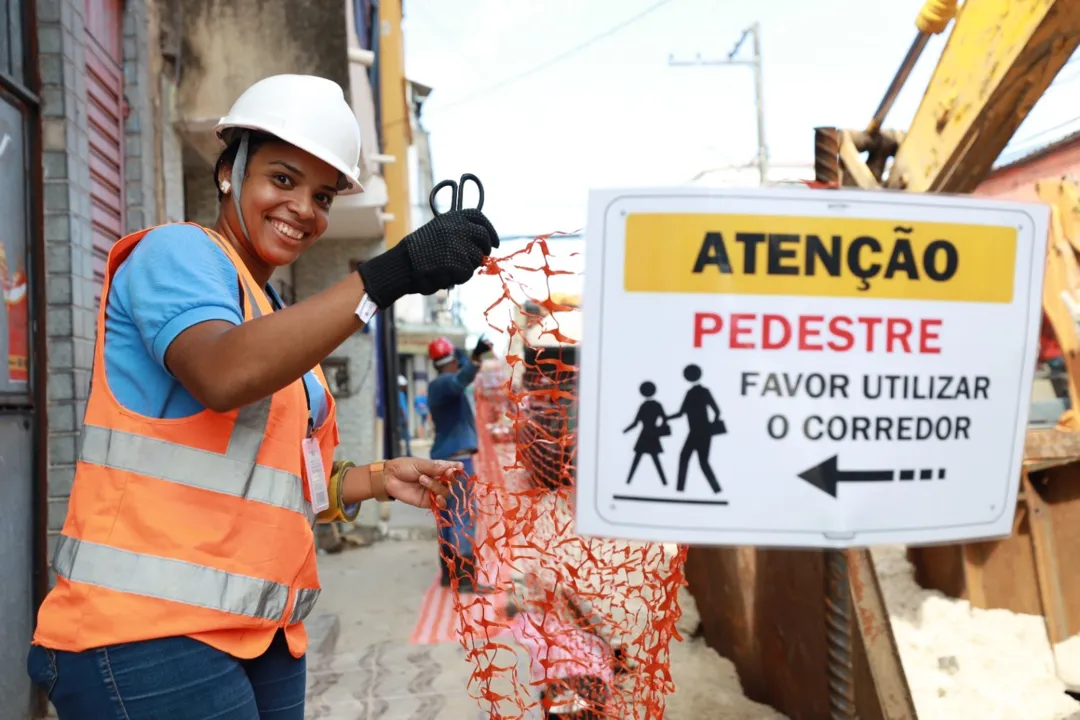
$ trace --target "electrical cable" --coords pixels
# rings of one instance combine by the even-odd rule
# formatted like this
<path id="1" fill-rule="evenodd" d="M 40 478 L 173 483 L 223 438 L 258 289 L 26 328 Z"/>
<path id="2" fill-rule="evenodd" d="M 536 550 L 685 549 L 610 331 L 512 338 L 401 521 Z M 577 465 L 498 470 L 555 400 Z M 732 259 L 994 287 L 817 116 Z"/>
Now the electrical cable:
<path id="1" fill-rule="evenodd" d="M 1022 159 L 1032 152 L 1037 151 L 1040 147 L 1053 143 L 1040 142 L 1032 145 L 1032 142 L 1070 126 L 1080 120 L 1080 115 L 1035 132 L 1025 137 L 1015 139 L 1009 143 L 1010 147 L 1008 153 L 1000 155 L 995 162 L 995 166 L 1007 165 Z M 1058 76 L 1047 89 L 1048 92 L 1071 84 L 1080 78 L 1080 70 L 1064 77 Z M 1077 62 L 1080 58 L 1080 54 L 1075 54 L 1063 65 L 1063 69 Z"/>
<path id="2" fill-rule="evenodd" d="M 1031 146 L 1031 142 L 1038 139 L 1072 125 L 1080 121 L 1080 116 L 1076 116 L 1065 121 L 1039 131 L 1016 141 L 1016 145 L 1010 149 L 1008 155 L 1011 159 L 999 157 L 996 164 L 1009 164 L 1024 157 L 1045 144 L 1053 144 L 1051 143 L 1037 143 Z"/>

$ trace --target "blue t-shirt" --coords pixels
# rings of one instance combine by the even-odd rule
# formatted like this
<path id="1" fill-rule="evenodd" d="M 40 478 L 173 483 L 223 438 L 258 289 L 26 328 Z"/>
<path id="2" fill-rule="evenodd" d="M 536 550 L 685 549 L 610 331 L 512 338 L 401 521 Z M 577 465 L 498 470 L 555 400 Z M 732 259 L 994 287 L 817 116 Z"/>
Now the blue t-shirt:
<path id="1" fill-rule="evenodd" d="M 474 380 L 479 369 L 461 349 L 455 349 L 455 355 L 461 369 L 454 373 L 442 373 L 430 382 L 427 392 L 431 418 L 435 431 L 435 437 L 430 453 L 431 459 L 446 459 L 466 453 L 471 454 L 477 450 L 478 444 L 474 413 L 468 398 L 468 388 Z"/>
<path id="2" fill-rule="evenodd" d="M 164 366 L 164 358 L 169 345 L 183 331 L 200 322 L 222 320 L 237 324 L 243 323 L 238 274 L 225 252 L 199 227 L 183 224 L 170 224 L 153 229 L 142 239 L 114 275 L 106 306 L 105 369 L 110 389 L 120 404 L 129 410 L 151 418 L 174 419 L 193 415 L 205 409 Z M 328 409 L 324 388 L 312 371 L 304 376 L 316 428 L 325 421 Z M 283 304 L 271 286 L 267 286 L 267 293 L 277 307 Z"/>

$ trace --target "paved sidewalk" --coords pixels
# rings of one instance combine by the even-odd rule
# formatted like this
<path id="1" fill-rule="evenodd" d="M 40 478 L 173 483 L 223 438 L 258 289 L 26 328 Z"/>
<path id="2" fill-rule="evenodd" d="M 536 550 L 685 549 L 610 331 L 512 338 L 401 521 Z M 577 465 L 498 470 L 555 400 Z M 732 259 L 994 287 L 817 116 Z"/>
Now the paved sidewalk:
<path id="1" fill-rule="evenodd" d="M 437 573 L 437 546 L 434 540 L 391 540 L 333 555 L 319 555 L 322 591 L 315 615 L 336 615 L 340 623 L 336 645 L 330 655 L 311 654 L 309 661 L 309 683 L 307 717 L 337 720 L 467 720 L 489 717 L 469 695 L 467 686 L 471 670 L 458 643 L 424 646 L 408 645 L 408 638 L 417 620 L 423 595 Z"/>

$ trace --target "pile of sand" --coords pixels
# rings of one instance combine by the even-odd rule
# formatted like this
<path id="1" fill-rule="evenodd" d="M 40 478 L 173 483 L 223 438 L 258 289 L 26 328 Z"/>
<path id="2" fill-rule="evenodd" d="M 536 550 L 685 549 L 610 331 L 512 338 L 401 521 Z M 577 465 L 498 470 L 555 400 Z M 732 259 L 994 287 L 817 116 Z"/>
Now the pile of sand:
<path id="1" fill-rule="evenodd" d="M 1065 686 L 1057 676 L 1053 656 L 1042 617 L 997 610 L 971 609 L 969 602 L 945 597 L 941 593 L 919 588 L 903 547 L 880 547 L 872 551 L 891 619 L 893 630 L 920 720 L 1080 720 L 1080 704 L 1065 694 Z M 668 702 L 667 720 L 689 720 L 700 717 L 774 720 L 785 717 L 779 712 L 745 698 L 734 665 L 690 635 L 699 617 L 692 597 L 685 590 L 679 595 L 683 614 L 678 626 L 686 641 L 671 645 L 671 670 L 677 689 Z"/>
<path id="2" fill-rule="evenodd" d="M 1055 720 L 1080 717 L 1080 704 L 1065 694 L 1065 687 L 1055 674 L 1054 660 L 1042 617 L 1018 614 L 1007 611 L 972 609 L 967 601 L 945 597 L 941 593 L 920 588 L 913 578 L 913 571 L 902 547 L 880 547 L 872 552 L 892 622 L 893 630 L 920 720 Z"/>
<path id="3" fill-rule="evenodd" d="M 703 639 L 690 637 L 700 619 L 692 595 L 684 588 L 680 591 L 679 600 L 683 615 L 676 625 L 685 641 L 671 643 L 670 650 L 672 678 L 677 689 L 667 699 L 665 720 L 698 720 L 705 718 L 720 720 L 784 720 L 786 716 L 769 707 L 745 698 L 734 664 L 706 645 Z"/>

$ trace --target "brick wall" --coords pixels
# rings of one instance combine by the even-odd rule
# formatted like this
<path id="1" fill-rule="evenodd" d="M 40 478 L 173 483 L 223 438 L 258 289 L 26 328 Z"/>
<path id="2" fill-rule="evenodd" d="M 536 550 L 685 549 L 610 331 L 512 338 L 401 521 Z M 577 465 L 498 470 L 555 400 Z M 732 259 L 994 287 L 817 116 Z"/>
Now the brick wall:
<path id="1" fill-rule="evenodd" d="M 94 299 L 90 248 L 88 143 L 86 121 L 82 1 L 60 0 L 37 2 L 38 30 L 43 107 L 43 146 L 47 308 L 45 322 L 48 349 L 49 487 L 48 520 L 51 557 L 54 534 L 62 526 L 73 479 L 77 444 L 76 428 L 86 403 L 94 327 L 85 319 L 92 316 Z"/>
<path id="2" fill-rule="evenodd" d="M 160 121 L 160 112 L 154 102 L 160 90 L 152 84 L 158 80 L 151 77 L 151 52 L 160 53 L 158 38 L 149 39 L 147 29 L 151 24 L 149 14 L 157 10 L 144 0 L 132 0 L 125 3 L 123 33 L 125 96 L 130 107 L 125 129 L 126 224 L 128 233 L 159 223 L 156 195 L 156 144 L 160 139 L 155 136 L 154 128 Z"/>
<path id="3" fill-rule="evenodd" d="M 44 318 L 48 349 L 48 521 L 50 558 L 56 535 L 64 521 L 73 480 L 78 441 L 77 428 L 83 415 L 88 392 L 96 322 L 91 254 L 89 150 L 85 72 L 83 0 L 37 0 L 38 36 L 42 83 L 44 191 L 47 305 Z M 152 113 L 148 106 L 148 53 L 155 48 L 147 37 L 146 7 L 143 0 L 130 0 L 126 3 L 125 34 L 125 73 L 131 110 L 126 131 L 128 225 L 133 228 L 154 220 L 153 164 Z"/>

